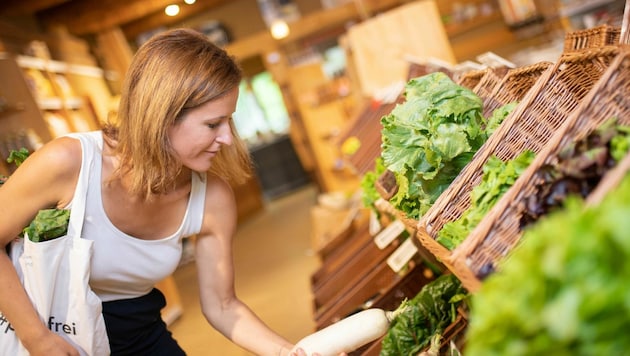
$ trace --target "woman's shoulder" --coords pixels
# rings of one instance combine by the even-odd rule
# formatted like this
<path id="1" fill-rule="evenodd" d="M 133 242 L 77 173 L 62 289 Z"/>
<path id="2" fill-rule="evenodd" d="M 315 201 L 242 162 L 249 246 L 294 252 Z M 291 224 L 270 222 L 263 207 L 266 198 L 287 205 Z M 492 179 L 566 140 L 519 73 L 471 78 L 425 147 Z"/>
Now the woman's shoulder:
<path id="1" fill-rule="evenodd" d="M 103 143 L 103 136 L 101 131 L 92 131 L 88 132 L 83 132 L 73 133 L 63 136 L 58 137 L 51 141 L 40 149 L 44 154 L 50 158 L 55 158 L 54 162 L 58 162 L 65 165 L 59 168 L 75 171 L 80 169 L 82 160 L 82 156 L 84 152 L 93 152 L 95 148 L 98 150 L 102 149 Z M 82 148 L 84 144 L 92 147 L 92 149 Z"/>
<path id="2" fill-rule="evenodd" d="M 237 213 L 236 204 L 232 188 L 228 182 L 222 178 L 208 172 L 205 182 L 206 186 L 203 219 L 201 227 L 201 236 L 206 234 L 218 236 L 231 237 L 236 226 Z"/>
<path id="3" fill-rule="evenodd" d="M 69 137 L 62 136 L 54 139 L 47 143 L 39 149 L 34 152 L 29 159 L 35 161 L 40 164 L 46 165 L 51 169 L 59 172 L 70 171 L 76 171 L 81 167 L 82 149 L 81 144 L 79 140 Z"/>
<path id="4" fill-rule="evenodd" d="M 54 204 L 60 206 L 69 203 L 81 168 L 82 149 L 79 141 L 68 137 L 60 137 L 50 141 L 32 153 L 28 157 L 12 175 L 10 179 L 15 182 L 16 191 L 26 192 L 31 191 L 36 192 L 43 205 Z"/>
<path id="5" fill-rule="evenodd" d="M 236 203 L 232 186 L 224 179 L 213 174 L 207 173 L 206 181 L 205 204 L 205 209 L 206 213 L 215 213 L 221 210 L 224 214 L 236 210 Z"/>
<path id="6" fill-rule="evenodd" d="M 215 198 L 229 199 L 233 199 L 233 190 L 231 185 L 223 178 L 211 173 L 206 173 L 205 183 L 206 185 L 206 195 L 209 195 Z"/>

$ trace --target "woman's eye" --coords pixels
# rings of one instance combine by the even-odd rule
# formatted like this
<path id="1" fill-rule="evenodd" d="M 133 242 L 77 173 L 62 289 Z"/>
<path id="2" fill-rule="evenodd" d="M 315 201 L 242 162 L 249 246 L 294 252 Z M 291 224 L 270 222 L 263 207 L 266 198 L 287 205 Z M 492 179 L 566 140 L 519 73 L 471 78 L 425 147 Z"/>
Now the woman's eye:
<path id="1" fill-rule="evenodd" d="M 208 127 L 212 129 L 218 128 L 220 125 L 220 123 L 210 123 L 206 125 L 208 126 Z"/>

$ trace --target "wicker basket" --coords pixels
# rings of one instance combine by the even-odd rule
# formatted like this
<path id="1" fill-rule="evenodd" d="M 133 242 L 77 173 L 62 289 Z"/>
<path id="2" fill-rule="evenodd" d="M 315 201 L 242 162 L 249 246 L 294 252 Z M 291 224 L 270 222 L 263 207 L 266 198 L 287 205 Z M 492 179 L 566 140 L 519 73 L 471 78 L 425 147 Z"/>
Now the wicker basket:
<path id="1" fill-rule="evenodd" d="M 489 117 L 493 111 L 504 105 L 514 102 L 518 102 L 522 100 L 526 93 L 530 90 L 545 71 L 552 67 L 553 63 L 545 61 L 509 70 L 503 77 L 498 84 L 494 86 L 492 91 L 484 100 L 484 117 Z"/>
<path id="2" fill-rule="evenodd" d="M 619 51 L 619 47 L 611 46 L 562 55 L 554 66 L 546 71 L 499 127 L 429 210 L 418 222 L 417 237 L 424 246 L 442 260 L 450 261 L 450 252 L 435 240 L 439 232 L 446 223 L 456 220 L 470 207 L 470 194 L 473 188 L 480 183 L 482 176 L 482 167 L 493 154 L 502 160 L 510 160 L 527 149 L 539 154 L 557 130 L 565 123 L 567 118 L 601 77 Z"/>
<path id="3" fill-rule="evenodd" d="M 487 98 L 491 96 L 493 92 L 495 87 L 500 83 L 504 76 L 508 73 L 509 69 L 508 67 L 498 67 L 494 68 L 487 68 L 484 74 L 479 81 L 473 88 L 472 91 L 480 97 L 485 104 Z"/>
<path id="4" fill-rule="evenodd" d="M 450 257 L 451 264 L 462 281 L 469 290 L 476 290 L 481 283 L 480 278 L 494 270 L 497 263 L 513 249 L 522 236 L 520 221 L 525 208 L 523 203 L 526 198 L 535 194 L 537 184 L 543 179 L 537 173 L 541 166 L 555 162 L 560 151 L 567 143 L 584 138 L 612 117 L 617 117 L 621 124 L 630 125 L 630 51 L 624 47 L 600 79 L 558 130 L 528 168 L 488 213 L 477 227 L 460 246 L 455 249 Z M 613 177 L 608 184 L 601 181 L 596 191 L 601 190 L 595 195 L 602 195 L 616 185 Z"/>
<path id="5" fill-rule="evenodd" d="M 418 224 L 418 221 L 412 218 L 407 217 L 403 212 L 395 208 L 390 202 L 382 198 L 375 201 L 375 206 L 378 211 L 389 214 L 393 218 L 402 222 L 406 228 L 412 236 L 416 233 L 416 229 Z"/>
<path id="6" fill-rule="evenodd" d="M 564 52 L 572 52 L 590 48 L 594 48 L 603 46 L 619 44 L 620 38 L 621 28 L 604 24 L 599 26 L 587 29 L 579 30 L 567 33 L 564 40 Z"/>
<path id="7" fill-rule="evenodd" d="M 472 90 L 482 98 L 484 110 L 484 117 L 488 117 L 496 108 L 514 101 L 520 101 L 529 89 L 531 89 L 543 72 L 552 66 L 552 62 L 541 62 L 536 64 L 514 69 L 508 69 L 507 67 L 497 68 L 489 68 L 482 71 L 485 73 L 476 85 Z M 396 193 L 398 186 L 391 184 L 391 172 L 386 172 L 381 175 L 376 183 L 376 188 L 383 199 L 388 200 Z M 395 216 L 405 223 L 408 228 L 415 231 L 418 221 L 407 217 L 401 212 L 396 212 Z M 431 251 L 439 256 L 445 255 L 443 250 Z M 390 182 L 390 184 L 383 184 L 384 180 Z"/>
<path id="8" fill-rule="evenodd" d="M 480 82 L 482 78 L 486 73 L 487 69 L 480 69 L 476 70 L 470 70 L 458 76 L 458 78 L 454 81 L 461 86 L 467 88 L 471 90 Z"/>

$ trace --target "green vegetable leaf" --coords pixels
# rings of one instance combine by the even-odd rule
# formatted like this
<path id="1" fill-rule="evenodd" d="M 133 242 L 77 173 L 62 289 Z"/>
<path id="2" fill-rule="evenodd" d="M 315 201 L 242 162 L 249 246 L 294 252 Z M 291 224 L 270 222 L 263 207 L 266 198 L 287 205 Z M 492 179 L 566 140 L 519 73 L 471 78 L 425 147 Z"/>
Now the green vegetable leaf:
<path id="1" fill-rule="evenodd" d="M 482 101 L 474 92 L 455 83 L 445 74 L 440 71 L 409 80 L 405 88 L 405 102 L 397 105 L 390 114 L 381 117 L 382 131 L 382 150 L 381 157 L 386 168 L 395 173 L 399 186 L 398 194 L 389 202 L 409 217 L 416 218 L 424 214 L 457 175 L 485 140 L 487 136 L 483 129 L 486 120 L 482 117 Z"/>
<path id="2" fill-rule="evenodd" d="M 23 236 L 28 236 L 29 239 L 34 242 L 38 242 L 50 240 L 67 234 L 68 224 L 70 214 L 70 210 L 64 209 L 45 209 L 39 211 L 35 218 L 23 231 Z"/>
<path id="3" fill-rule="evenodd" d="M 480 290 L 471 296 L 470 322 L 467 333 L 466 355 L 623 355 L 630 349 L 630 338 L 625 337 L 630 327 L 628 287 L 630 272 L 626 262 L 630 257 L 630 218 L 630 175 L 618 187 L 611 191 L 600 205 L 586 208 L 581 199 L 574 196 L 568 198 L 563 209 L 551 213 L 526 229 L 519 245 L 508 258 L 502 261 L 497 271 L 485 280 Z"/>
<path id="4" fill-rule="evenodd" d="M 438 233 L 437 241 L 448 249 L 452 250 L 458 246 L 482 220 L 487 213 L 514 183 L 518 178 L 534 159 L 535 154 L 531 151 L 526 150 L 512 160 L 504 162 L 495 156 L 491 156 L 482 168 L 483 172 L 482 179 L 479 185 L 475 186 L 470 193 L 471 199 L 471 204 L 469 208 L 463 212 L 459 219 L 446 223 Z"/>
<path id="5" fill-rule="evenodd" d="M 381 356 L 417 355 L 422 350 L 427 347 L 435 336 L 442 334 L 444 330 L 454 319 L 452 305 L 459 305 L 463 299 L 455 297 L 465 293 L 460 281 L 453 274 L 441 275 L 431 282 L 425 285 L 413 299 L 404 301 L 400 308 L 401 312 L 393 320 L 389 330 L 382 342 Z"/>
<path id="6" fill-rule="evenodd" d="M 378 192 L 375 187 L 376 182 L 382 173 L 386 170 L 384 166 L 380 157 L 375 158 L 375 165 L 373 170 L 369 172 L 365 173 L 360 182 L 360 186 L 362 190 L 362 202 L 365 207 L 374 209 L 374 203 L 380 198 L 380 194 Z"/>
<path id="7" fill-rule="evenodd" d="M 11 151 L 7 160 L 8 163 L 13 163 L 17 166 L 20 166 L 26 159 L 29 155 L 30 154 L 29 150 L 23 147 L 24 148 L 22 148 L 18 150 L 13 150 Z"/>
<path id="8" fill-rule="evenodd" d="M 49 240 L 66 235 L 67 233 L 70 211 L 65 209 L 45 209 L 39 211 L 32 222 L 22 230 L 21 237 L 27 236 L 32 242 L 39 242 Z M 13 163 L 18 167 L 27 159 L 30 154 L 29 150 L 24 147 L 19 150 L 12 150 L 7 160 L 8 163 Z M 8 177 L 0 176 L 0 186 L 2 186 Z"/>
<path id="9" fill-rule="evenodd" d="M 504 105 L 494 110 L 491 115 L 488 119 L 488 122 L 486 128 L 486 133 L 490 136 L 500 125 L 504 120 L 514 109 L 518 104 L 517 102 L 513 102 Z"/>

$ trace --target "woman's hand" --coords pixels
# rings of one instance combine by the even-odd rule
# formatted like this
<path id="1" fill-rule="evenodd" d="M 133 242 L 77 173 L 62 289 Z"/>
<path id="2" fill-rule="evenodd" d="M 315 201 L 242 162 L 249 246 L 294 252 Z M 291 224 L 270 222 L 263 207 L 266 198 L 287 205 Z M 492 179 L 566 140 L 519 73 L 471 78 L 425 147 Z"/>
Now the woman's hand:
<path id="1" fill-rule="evenodd" d="M 30 344 L 24 346 L 28 349 L 30 356 L 80 356 L 78 350 L 60 336 L 50 331 L 48 331 L 43 337 Z"/>

